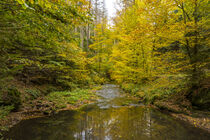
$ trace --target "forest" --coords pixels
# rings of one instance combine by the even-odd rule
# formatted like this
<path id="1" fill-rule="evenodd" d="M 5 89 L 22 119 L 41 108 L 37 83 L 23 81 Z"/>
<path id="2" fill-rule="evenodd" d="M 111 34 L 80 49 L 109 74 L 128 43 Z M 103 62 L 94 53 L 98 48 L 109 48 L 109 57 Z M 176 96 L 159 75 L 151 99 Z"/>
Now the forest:
<path id="1" fill-rule="evenodd" d="M 111 20 L 107 15 L 105 0 L 0 0 L 0 117 L 1 129 L 5 130 L 7 125 L 13 124 L 18 112 L 28 112 L 38 111 L 46 115 L 52 114 L 53 112 L 64 108 L 73 109 L 83 105 L 95 102 L 96 96 L 93 92 L 100 89 L 102 85 L 109 83 L 119 85 L 122 90 L 131 97 L 135 98 L 140 102 L 161 109 L 177 113 L 182 113 L 188 116 L 194 112 L 201 111 L 207 114 L 207 122 L 200 121 L 200 127 L 210 130 L 209 124 L 210 120 L 209 112 L 210 106 L 210 49 L 209 45 L 210 41 L 209 35 L 209 0 L 117 0 L 118 8 L 116 14 Z M 29 117 L 28 113 L 25 117 Z"/>

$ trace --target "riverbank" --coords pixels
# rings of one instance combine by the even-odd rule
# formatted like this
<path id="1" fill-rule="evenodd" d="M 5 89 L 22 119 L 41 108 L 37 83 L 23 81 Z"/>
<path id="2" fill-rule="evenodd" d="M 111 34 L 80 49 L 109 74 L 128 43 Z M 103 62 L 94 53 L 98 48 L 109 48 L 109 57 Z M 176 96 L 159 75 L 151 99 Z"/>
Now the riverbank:
<path id="1" fill-rule="evenodd" d="M 174 92 L 175 93 L 170 94 L 164 98 L 160 99 L 157 98 L 152 104 L 161 110 L 166 111 L 173 117 L 184 121 L 187 122 L 195 127 L 197 127 L 207 131 L 210 133 L 210 105 L 210 97 L 209 90 L 210 88 L 209 83 L 209 79 L 205 79 L 197 88 L 194 89 L 189 87 L 188 85 L 184 84 L 185 88 L 180 88 L 182 89 L 177 88 Z M 190 96 L 189 98 L 189 94 L 190 92 Z"/>
<path id="2" fill-rule="evenodd" d="M 139 99 L 139 102 L 146 104 L 155 108 L 176 118 L 184 121 L 189 123 L 189 124 L 207 131 L 210 132 L 210 102 L 209 91 L 210 87 L 209 82 L 210 84 L 210 79 L 203 80 L 197 88 L 191 88 L 186 79 L 183 75 L 179 75 L 175 76 L 165 76 L 149 80 L 138 85 L 131 84 L 127 83 L 122 83 L 121 87 L 124 91 Z"/>
<path id="3" fill-rule="evenodd" d="M 75 110 L 79 109 L 84 106 L 95 102 L 98 97 L 95 93 L 96 90 L 101 88 L 99 87 L 101 86 L 97 86 L 90 89 L 78 89 L 71 92 L 69 91 L 57 92 L 53 92 L 45 96 L 39 97 L 33 100 L 30 100 L 23 102 L 19 109 L 17 111 L 7 112 L 7 114 L 5 114 L 5 116 L 0 119 L 0 129 L 1 131 L 5 131 L 21 121 L 24 120 L 41 117 L 48 116 L 56 114 L 61 111 L 68 110 Z"/>
<path id="4" fill-rule="evenodd" d="M 116 140 L 125 139 L 129 140 L 132 139 L 136 140 L 143 139 L 172 139 L 185 140 L 187 136 L 187 138 L 191 140 L 197 140 L 197 138 L 204 140 L 208 140 L 210 134 L 206 132 L 187 124 L 172 118 L 172 117 L 148 106 L 138 104 L 138 99 L 137 101 L 132 97 L 122 93 L 118 85 L 106 84 L 99 90 L 95 93 L 101 98 L 96 103 L 86 106 L 79 110 L 73 111 L 63 111 L 49 117 L 44 117 L 27 120 L 21 122 L 13 127 L 7 132 L 3 135 L 5 139 L 12 139 L 16 140 L 23 139 L 28 139 L 32 140 L 41 139 L 48 139 L 52 140 L 63 139 L 112 139 Z"/>
<path id="5" fill-rule="evenodd" d="M 75 90 L 71 92 L 66 91 L 56 92 L 52 92 L 48 95 L 24 102 L 18 112 L 11 112 L 4 120 L 0 120 L 0 122 L 2 130 L 5 130 L 5 128 L 10 128 L 22 120 L 53 115 L 61 111 L 66 110 L 75 110 L 80 108 L 84 106 L 95 102 L 98 96 L 94 93 L 102 87 L 98 86 L 86 90 L 82 89 Z M 157 96 L 149 103 L 147 98 L 146 100 L 146 96 L 142 96 L 142 91 L 140 91 L 134 96 L 126 96 L 126 98 L 130 98 L 134 97 L 134 98 L 139 100 L 139 102 L 143 102 L 148 105 L 172 116 L 175 118 L 182 120 L 189 123 L 189 124 L 207 131 L 210 132 L 210 111 L 202 111 L 193 109 L 191 102 L 182 94 L 175 94 L 172 96 L 161 96 L 162 98 L 156 98 Z M 129 104 L 129 101 L 124 101 L 121 105 L 125 105 Z M 108 93 L 110 91 L 107 91 L 107 95 Z"/>
<path id="6" fill-rule="evenodd" d="M 152 107 L 157 109 L 166 114 L 170 115 L 175 118 L 186 122 L 193 126 L 204 130 L 209 132 L 210 134 L 210 113 L 209 111 L 205 111 L 192 109 L 187 109 L 183 107 L 179 107 L 181 106 L 177 104 L 174 103 L 176 102 L 169 102 L 171 101 L 165 102 L 157 101 L 152 105 L 151 105 Z"/>

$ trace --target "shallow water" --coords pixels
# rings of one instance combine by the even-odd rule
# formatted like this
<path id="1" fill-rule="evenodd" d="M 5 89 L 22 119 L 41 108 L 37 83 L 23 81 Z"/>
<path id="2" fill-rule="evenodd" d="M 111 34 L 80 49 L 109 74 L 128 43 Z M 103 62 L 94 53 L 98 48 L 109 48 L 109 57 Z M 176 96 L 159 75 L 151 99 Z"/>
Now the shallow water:
<path id="1" fill-rule="evenodd" d="M 210 134 L 197 128 L 191 126 L 183 122 L 174 119 L 167 115 L 163 114 L 160 112 L 138 104 L 135 100 L 125 98 L 118 87 L 114 85 L 106 85 L 96 93 L 102 97 L 96 104 L 89 105 L 78 111 L 64 111 L 54 116 L 34 119 L 23 121 L 12 128 L 4 137 L 9 138 L 16 140 L 209 140 Z"/>

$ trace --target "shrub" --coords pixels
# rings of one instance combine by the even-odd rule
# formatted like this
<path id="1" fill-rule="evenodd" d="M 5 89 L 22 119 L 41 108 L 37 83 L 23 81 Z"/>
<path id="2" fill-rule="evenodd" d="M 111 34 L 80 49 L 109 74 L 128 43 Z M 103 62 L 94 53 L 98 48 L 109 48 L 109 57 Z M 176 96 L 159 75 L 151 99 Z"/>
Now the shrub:
<path id="1" fill-rule="evenodd" d="M 77 88 L 78 86 L 78 85 L 74 83 L 67 80 L 58 79 L 57 82 L 57 84 L 61 86 L 64 90 L 73 90 Z"/>
<path id="2" fill-rule="evenodd" d="M 2 94 L 1 100 L 0 104 L 2 105 L 6 105 L 13 106 L 14 108 L 13 110 L 15 111 L 19 109 L 19 107 L 21 104 L 21 96 L 20 98 L 21 93 L 14 87 L 9 87 L 11 88 L 8 88 L 6 92 Z"/>

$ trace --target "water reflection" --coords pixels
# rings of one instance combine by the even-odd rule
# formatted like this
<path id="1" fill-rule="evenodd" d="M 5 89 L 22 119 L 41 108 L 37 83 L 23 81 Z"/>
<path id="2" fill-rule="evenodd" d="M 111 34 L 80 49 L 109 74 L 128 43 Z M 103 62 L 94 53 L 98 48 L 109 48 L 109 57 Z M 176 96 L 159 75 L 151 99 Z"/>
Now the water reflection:
<path id="1" fill-rule="evenodd" d="M 11 130 L 7 135 L 7 138 L 12 138 L 15 140 L 149 140 L 147 139 L 156 140 L 196 140 L 200 139 L 203 140 L 208 139 L 210 135 L 198 129 L 185 125 L 182 123 L 174 120 L 166 115 L 154 110 L 144 107 L 136 107 L 134 106 L 130 107 L 126 107 L 102 109 L 96 105 L 91 105 L 79 111 L 68 111 L 62 112 L 57 115 L 53 117 L 47 118 L 42 118 L 24 121 L 19 124 L 13 128 Z"/>
<path id="2" fill-rule="evenodd" d="M 51 117 L 34 119 L 23 121 L 14 127 L 5 135 L 5 139 L 22 140 L 200 140 L 207 140 L 210 138 L 210 134 L 199 129 L 192 127 L 181 122 L 177 121 L 166 115 L 154 110 L 148 108 L 142 105 L 137 105 L 137 101 L 123 97 L 120 90 L 117 86 L 113 85 L 106 85 L 100 90 L 96 93 L 102 97 L 97 104 L 88 105 L 88 106 L 79 111 L 65 111 Z M 125 102 L 129 106 L 123 106 Z"/>

